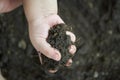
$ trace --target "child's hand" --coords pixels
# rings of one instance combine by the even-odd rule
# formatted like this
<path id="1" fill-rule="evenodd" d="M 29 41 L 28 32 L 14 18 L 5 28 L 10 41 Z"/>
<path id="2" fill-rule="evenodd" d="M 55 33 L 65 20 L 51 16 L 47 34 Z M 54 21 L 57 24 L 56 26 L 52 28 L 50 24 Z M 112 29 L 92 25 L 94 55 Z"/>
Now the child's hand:
<path id="1" fill-rule="evenodd" d="M 3 13 L 11 11 L 16 8 L 22 4 L 23 4 L 25 11 L 26 16 L 28 21 L 29 27 L 29 31 L 30 39 L 32 43 L 36 50 L 41 52 L 42 53 L 46 56 L 52 59 L 59 61 L 61 58 L 60 52 L 57 50 L 51 47 L 49 43 L 47 43 L 46 39 L 48 36 L 48 32 L 50 28 L 51 27 L 57 24 L 64 23 L 61 18 L 57 15 L 57 0 L 34 0 L 36 1 L 32 0 L 0 0 L 0 13 Z M 73 54 L 75 53 L 76 49 L 75 45 L 71 45 L 69 48 L 70 53 Z M 66 34 L 71 36 L 71 40 L 74 42 L 75 42 L 75 38 L 76 39 L 74 34 L 68 31 L 67 33 L 66 31 Z M 70 59 L 66 65 L 66 66 L 70 66 L 71 62 L 72 64 L 72 59 Z M 50 72 L 54 72 L 56 71 L 52 71 Z"/>

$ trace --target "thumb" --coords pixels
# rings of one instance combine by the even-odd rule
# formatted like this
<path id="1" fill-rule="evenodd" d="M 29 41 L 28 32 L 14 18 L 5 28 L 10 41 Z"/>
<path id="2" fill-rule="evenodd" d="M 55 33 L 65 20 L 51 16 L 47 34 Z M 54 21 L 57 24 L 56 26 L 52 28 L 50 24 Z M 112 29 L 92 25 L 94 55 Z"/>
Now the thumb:
<path id="1" fill-rule="evenodd" d="M 59 61 L 61 59 L 61 55 L 59 51 L 56 49 L 52 47 L 51 46 L 46 40 L 46 38 L 40 37 L 36 39 L 34 38 L 35 39 L 31 39 L 31 41 L 36 50 L 41 52 L 42 54 L 51 59 L 53 59 L 57 61 Z"/>
<path id="2" fill-rule="evenodd" d="M 49 43 L 47 43 L 46 39 L 42 38 L 41 38 L 40 42 L 39 45 L 40 43 L 40 48 L 39 49 L 43 54 L 44 55 L 48 57 L 49 58 L 53 59 L 57 61 L 59 61 L 61 58 L 60 52 L 56 49 L 52 47 L 51 46 Z"/>

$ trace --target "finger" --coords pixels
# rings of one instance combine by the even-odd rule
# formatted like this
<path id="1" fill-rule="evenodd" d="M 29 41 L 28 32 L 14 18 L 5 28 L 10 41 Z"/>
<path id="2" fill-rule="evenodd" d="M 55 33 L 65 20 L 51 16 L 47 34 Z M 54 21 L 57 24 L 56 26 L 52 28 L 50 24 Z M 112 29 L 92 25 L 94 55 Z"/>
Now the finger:
<path id="1" fill-rule="evenodd" d="M 71 66 L 73 61 L 71 60 L 73 59 L 69 59 L 65 66 L 69 67 L 70 66 Z"/>
<path id="2" fill-rule="evenodd" d="M 69 51 L 73 56 L 76 51 L 76 46 L 75 45 L 71 45 L 69 48 Z"/>
<path id="3" fill-rule="evenodd" d="M 66 31 L 66 35 L 69 35 L 71 39 L 72 42 L 75 42 L 76 38 L 75 36 L 72 32 L 68 31 Z"/>
<path id="4" fill-rule="evenodd" d="M 49 70 L 50 73 L 54 73 L 58 71 L 59 70 Z"/>
<path id="5" fill-rule="evenodd" d="M 39 43 L 37 50 L 39 51 L 49 58 L 53 59 L 57 61 L 59 61 L 61 58 L 60 52 L 54 48 L 53 49 L 49 43 L 47 43 L 47 41 L 43 38 L 40 39 L 38 45 Z"/>

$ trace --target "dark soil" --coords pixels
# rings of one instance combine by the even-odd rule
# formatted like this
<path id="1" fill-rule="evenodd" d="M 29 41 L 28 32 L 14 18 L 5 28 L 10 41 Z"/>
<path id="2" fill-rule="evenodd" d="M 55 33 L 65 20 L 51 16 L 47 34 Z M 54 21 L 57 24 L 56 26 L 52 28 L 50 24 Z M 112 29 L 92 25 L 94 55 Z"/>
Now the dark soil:
<path id="1" fill-rule="evenodd" d="M 32 46 L 29 40 L 27 29 L 27 23 L 22 8 L 17 9 L 14 11 L 10 13 L 6 14 L 1 14 L 0 17 L 0 66 L 2 71 L 2 75 L 9 80 L 120 80 L 120 27 L 120 0 L 58 0 L 59 6 L 59 14 L 67 24 L 72 25 L 73 30 L 74 30 L 78 40 L 76 44 L 77 48 L 77 52 L 73 58 L 74 63 L 71 67 L 67 68 L 60 69 L 55 75 L 50 75 L 46 74 L 42 67 L 35 62 L 39 60 L 34 60 L 36 52 Z"/>
<path id="2" fill-rule="evenodd" d="M 64 24 L 59 24 L 54 26 L 52 26 L 54 27 L 49 30 L 49 34 L 47 40 L 48 43 L 50 43 L 50 45 L 54 48 L 58 49 L 60 51 L 61 55 L 61 60 L 60 61 L 56 61 L 52 59 L 50 59 L 45 56 L 41 54 L 42 56 L 41 55 L 42 59 L 42 65 L 43 63 L 42 67 L 46 69 L 44 70 L 57 70 L 61 67 L 64 67 L 67 62 L 70 58 L 72 58 L 73 55 L 69 53 L 69 48 L 71 44 L 72 46 L 72 40 L 71 42 L 70 36 L 66 35 L 66 31 L 71 30 L 67 28 L 71 28 L 70 27 Z"/>

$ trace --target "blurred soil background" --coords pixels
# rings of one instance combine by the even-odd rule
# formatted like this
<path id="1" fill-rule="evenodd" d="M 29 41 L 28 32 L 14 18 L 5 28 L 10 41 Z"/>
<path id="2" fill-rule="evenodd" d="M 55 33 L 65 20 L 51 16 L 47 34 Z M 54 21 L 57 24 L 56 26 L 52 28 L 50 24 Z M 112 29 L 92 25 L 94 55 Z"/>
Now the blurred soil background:
<path id="1" fill-rule="evenodd" d="M 35 60 L 34 57 L 36 57 L 36 52 L 30 42 L 28 34 L 28 27 L 26 19 L 22 7 L 20 7 L 13 11 L 9 13 L 5 14 L 0 14 L 0 65 L 2 76 L 4 76 L 6 80 L 120 80 L 120 0 L 58 0 L 59 8 L 59 14 L 66 23 L 66 24 L 71 25 L 77 37 L 77 43 L 76 41 L 77 50 L 76 54 L 73 58 L 74 62 L 72 66 L 68 68 L 62 69 L 59 71 L 54 75 L 49 75 L 45 73 L 38 63 L 39 60 Z"/>

